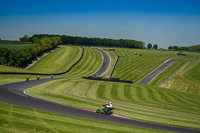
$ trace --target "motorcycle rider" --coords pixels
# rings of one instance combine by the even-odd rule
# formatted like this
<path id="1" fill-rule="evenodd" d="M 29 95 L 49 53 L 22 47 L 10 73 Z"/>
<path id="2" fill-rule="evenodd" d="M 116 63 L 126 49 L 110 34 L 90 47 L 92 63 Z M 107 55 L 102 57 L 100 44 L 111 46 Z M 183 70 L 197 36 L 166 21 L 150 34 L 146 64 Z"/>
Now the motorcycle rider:
<path id="1" fill-rule="evenodd" d="M 112 107 L 112 102 L 108 102 L 110 103 L 106 103 L 103 105 L 104 107 L 103 111 L 105 111 L 106 108 Z"/>

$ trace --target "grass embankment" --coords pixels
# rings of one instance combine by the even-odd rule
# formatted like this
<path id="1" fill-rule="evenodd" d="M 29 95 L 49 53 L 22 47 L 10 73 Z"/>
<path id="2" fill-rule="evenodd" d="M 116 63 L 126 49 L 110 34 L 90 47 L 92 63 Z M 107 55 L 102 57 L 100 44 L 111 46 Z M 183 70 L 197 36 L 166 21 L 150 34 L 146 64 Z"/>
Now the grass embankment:
<path id="1" fill-rule="evenodd" d="M 171 78 L 159 86 L 162 87 L 167 88 L 173 90 L 181 91 L 194 94 L 199 94 L 200 96 L 200 65 L 200 61 L 196 61 L 189 63 L 182 71 L 175 76 Z"/>
<path id="2" fill-rule="evenodd" d="M 145 85 L 135 84 L 137 85 L 129 84 L 108 82 L 98 81 L 85 80 L 81 79 L 64 79 L 62 80 L 54 81 L 43 84 L 26 90 L 26 92 L 34 96 L 56 102 L 80 108 L 87 108 L 95 110 L 103 103 L 107 102 L 112 101 L 115 108 L 115 114 L 117 114 L 130 117 L 134 119 L 164 124 L 184 127 L 193 128 L 199 128 L 200 122 L 200 111 L 199 113 L 200 105 L 200 99 L 199 95 L 194 95 L 178 92 L 168 90 L 156 87 L 152 87 Z"/>
<path id="3" fill-rule="evenodd" d="M 59 115 L 51 113 L 49 113 L 37 110 L 18 106 L 1 102 L 0 103 L 0 131 L 6 133 L 16 132 L 19 133 L 29 132 L 33 133 L 44 132 L 51 132 L 58 133 L 62 132 L 87 133 L 117 133 L 122 132 L 126 133 L 141 132 L 146 132 L 150 133 L 159 132 L 164 132 L 162 131 L 158 131 L 154 130 L 135 127 L 121 125 L 91 120 L 78 118 L 74 117 Z"/>
<path id="4" fill-rule="evenodd" d="M 116 48 L 115 51 L 120 57 L 117 65 L 112 77 L 116 78 L 120 78 L 122 80 L 130 80 L 134 82 L 137 82 L 145 76 L 156 68 L 167 60 L 171 58 L 195 58 L 199 56 L 199 54 L 198 53 L 184 52 L 188 55 L 186 56 L 178 56 L 174 55 L 175 51 L 168 51 L 154 50 L 134 49 L 128 49 Z M 138 54 L 142 54 L 142 56 L 138 56 Z M 137 55 L 134 55 L 135 52 L 137 52 Z"/>
<path id="5" fill-rule="evenodd" d="M 82 52 L 82 48 L 81 47 L 71 46 L 66 46 L 62 45 L 62 49 L 61 49 L 50 54 L 44 57 L 39 60 L 31 67 L 28 70 L 38 73 L 50 73 L 48 74 L 55 73 L 59 73 L 63 72 L 67 70 L 77 61 L 78 61 L 81 56 Z"/>

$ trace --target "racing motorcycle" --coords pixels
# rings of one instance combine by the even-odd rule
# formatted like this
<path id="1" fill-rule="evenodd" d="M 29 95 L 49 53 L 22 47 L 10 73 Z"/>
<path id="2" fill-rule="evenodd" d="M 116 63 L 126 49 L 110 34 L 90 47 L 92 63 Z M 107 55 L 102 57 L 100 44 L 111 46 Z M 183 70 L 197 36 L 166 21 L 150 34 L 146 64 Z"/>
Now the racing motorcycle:
<path id="1" fill-rule="evenodd" d="M 99 109 L 96 110 L 96 113 L 99 113 L 107 115 L 113 114 L 113 111 L 111 110 L 114 110 L 114 107 L 106 107 L 105 105 L 101 105 Z"/>

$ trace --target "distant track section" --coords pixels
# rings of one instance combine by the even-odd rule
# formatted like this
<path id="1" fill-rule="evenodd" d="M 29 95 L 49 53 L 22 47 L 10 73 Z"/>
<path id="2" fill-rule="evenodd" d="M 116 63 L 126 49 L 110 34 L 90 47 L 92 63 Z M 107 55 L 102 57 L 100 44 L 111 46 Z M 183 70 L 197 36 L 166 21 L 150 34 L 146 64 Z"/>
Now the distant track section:
<path id="1" fill-rule="evenodd" d="M 166 61 L 161 65 L 155 69 L 150 73 L 143 78 L 139 81 L 137 82 L 143 84 L 147 84 L 152 80 L 163 71 L 173 63 L 178 60 L 180 60 L 180 58 L 173 58 L 175 59 L 170 59 Z"/>
<path id="2" fill-rule="evenodd" d="M 22 75 L 26 74 L 31 75 L 53 75 L 51 74 L 56 75 L 61 75 L 66 73 L 70 71 L 76 64 L 80 62 L 83 57 L 84 53 L 84 49 L 82 46 L 82 52 L 81 56 L 78 61 L 77 61 L 67 70 L 63 72 L 59 73 L 53 73 L 49 74 L 45 73 L 31 73 L 17 72 L 0 72 L 0 74 L 15 74 Z"/>

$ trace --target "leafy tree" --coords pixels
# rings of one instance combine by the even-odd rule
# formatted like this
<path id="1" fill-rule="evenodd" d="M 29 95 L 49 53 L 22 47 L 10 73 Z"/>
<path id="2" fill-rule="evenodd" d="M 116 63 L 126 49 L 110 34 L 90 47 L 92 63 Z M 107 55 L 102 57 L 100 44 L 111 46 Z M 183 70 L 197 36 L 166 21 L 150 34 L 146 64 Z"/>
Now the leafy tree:
<path id="1" fill-rule="evenodd" d="M 62 44 L 62 40 L 61 37 L 57 36 L 53 36 L 51 37 L 50 37 L 52 41 L 52 46 L 55 47 L 58 45 L 61 45 Z"/>
<path id="2" fill-rule="evenodd" d="M 169 50 L 173 50 L 173 47 L 171 46 L 168 47 Z"/>
<path id="3" fill-rule="evenodd" d="M 153 47 L 153 49 L 158 49 L 158 45 L 156 44 L 154 44 Z"/>
<path id="4" fill-rule="evenodd" d="M 181 49 L 177 46 L 173 46 L 172 49 L 176 51 L 180 50 Z"/>
<path id="5" fill-rule="evenodd" d="M 30 41 L 30 37 L 26 34 L 18 40 L 22 41 L 20 42 L 25 42 L 25 43 Z"/>
<path id="6" fill-rule="evenodd" d="M 34 43 L 40 43 L 40 39 L 37 37 L 33 37 L 32 39 L 31 37 L 31 42 Z"/>
<path id="7" fill-rule="evenodd" d="M 152 48 L 152 44 L 150 42 L 147 46 L 148 49 L 151 49 Z"/>
<path id="8" fill-rule="evenodd" d="M 187 47 L 180 47 L 180 50 L 187 51 L 190 49 Z"/>
<path id="9" fill-rule="evenodd" d="M 51 43 L 52 45 L 52 40 L 46 36 L 44 37 L 42 37 L 41 40 L 41 45 L 43 50 L 46 50 L 53 47 L 52 46 Z"/>

